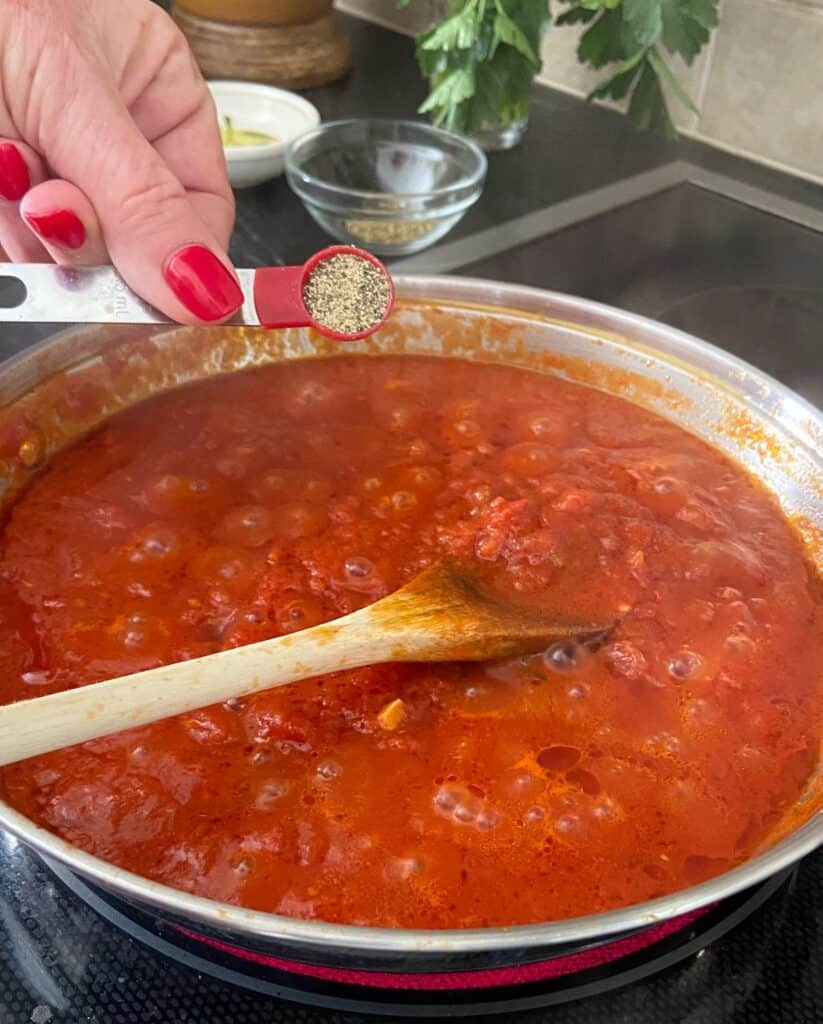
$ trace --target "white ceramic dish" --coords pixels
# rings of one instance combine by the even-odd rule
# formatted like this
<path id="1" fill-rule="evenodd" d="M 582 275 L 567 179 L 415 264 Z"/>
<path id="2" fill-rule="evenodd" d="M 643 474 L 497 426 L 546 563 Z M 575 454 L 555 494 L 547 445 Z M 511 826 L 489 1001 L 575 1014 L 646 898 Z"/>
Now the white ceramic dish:
<path id="1" fill-rule="evenodd" d="M 286 149 L 291 141 L 320 124 L 320 114 L 313 105 L 296 93 L 257 83 L 221 80 L 207 83 L 217 107 L 218 118 L 230 117 L 235 127 L 241 130 L 256 131 L 274 136 L 275 140 L 267 144 L 245 147 L 224 146 L 230 182 L 234 188 L 244 188 L 260 184 L 283 173 Z"/>

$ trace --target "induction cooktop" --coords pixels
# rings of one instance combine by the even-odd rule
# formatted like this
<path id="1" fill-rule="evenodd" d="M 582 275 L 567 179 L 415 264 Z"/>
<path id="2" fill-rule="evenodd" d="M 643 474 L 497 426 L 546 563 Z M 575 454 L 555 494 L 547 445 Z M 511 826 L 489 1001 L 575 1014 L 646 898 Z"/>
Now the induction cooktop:
<path id="1" fill-rule="evenodd" d="M 731 352 L 779 379 L 817 405 L 823 408 L 823 210 L 812 209 L 693 166 L 677 163 L 547 208 L 496 228 L 391 265 L 394 273 L 449 273 L 499 280 L 579 295 L 663 321 Z"/>
<path id="2" fill-rule="evenodd" d="M 823 855 L 810 856 L 802 865 L 714 908 L 662 942 L 636 951 L 609 966 L 548 979 L 541 983 L 504 987 L 462 995 L 351 991 L 259 966 L 174 934 L 175 929 L 98 892 L 60 868 L 56 872 L 9 835 L 0 833 L 0 1020 L 5 1024 L 329 1024 L 453 1017 L 494 1020 L 514 1024 L 810 1024 L 821 1020 L 823 985 L 823 923 Z"/>

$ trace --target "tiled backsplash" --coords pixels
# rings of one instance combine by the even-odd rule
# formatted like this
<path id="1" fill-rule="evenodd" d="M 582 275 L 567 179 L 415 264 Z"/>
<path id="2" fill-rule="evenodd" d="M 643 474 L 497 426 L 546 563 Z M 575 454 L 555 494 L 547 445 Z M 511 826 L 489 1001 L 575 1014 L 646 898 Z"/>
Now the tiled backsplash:
<path id="1" fill-rule="evenodd" d="M 677 67 L 684 85 L 701 112 L 696 116 L 672 99 L 671 110 L 681 131 L 708 143 L 790 171 L 823 182 L 823 0 L 720 0 L 720 23 L 708 45 L 690 68 Z M 580 30 L 576 27 L 552 27 L 546 35 L 542 49 L 543 69 L 540 80 L 548 85 L 583 96 L 604 75 L 579 66 L 575 52 Z M 399 11 L 393 0 L 337 0 L 338 6 L 351 13 L 413 34 L 431 23 L 443 8 L 443 0 L 411 0 L 407 7 Z"/>

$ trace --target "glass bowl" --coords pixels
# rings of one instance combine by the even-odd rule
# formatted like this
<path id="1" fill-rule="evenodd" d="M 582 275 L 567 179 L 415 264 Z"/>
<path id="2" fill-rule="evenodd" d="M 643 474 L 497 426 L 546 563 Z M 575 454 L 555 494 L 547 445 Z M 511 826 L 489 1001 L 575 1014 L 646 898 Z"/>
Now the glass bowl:
<path id="1" fill-rule="evenodd" d="M 293 141 L 286 154 L 286 172 L 289 183 L 313 218 L 338 241 L 358 245 L 382 256 L 399 256 L 417 252 L 439 240 L 456 224 L 481 193 L 486 173 L 486 157 L 475 144 L 460 136 L 419 122 L 378 119 L 357 119 L 327 123 Z"/>

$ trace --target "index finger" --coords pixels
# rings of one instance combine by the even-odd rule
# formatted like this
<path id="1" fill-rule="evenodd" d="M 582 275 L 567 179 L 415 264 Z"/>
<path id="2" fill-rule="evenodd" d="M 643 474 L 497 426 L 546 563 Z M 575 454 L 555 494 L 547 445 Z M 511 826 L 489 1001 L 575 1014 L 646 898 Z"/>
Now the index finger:
<path id="1" fill-rule="evenodd" d="M 143 91 L 129 105 L 130 113 L 137 126 L 185 189 L 191 202 L 214 236 L 227 248 L 234 222 L 234 197 L 228 181 L 225 159 L 214 102 L 184 38 L 178 31 L 174 44 L 165 51 L 164 59 Z"/>
<path id="2" fill-rule="evenodd" d="M 234 226 L 235 214 L 234 195 L 228 182 L 224 153 L 213 102 L 210 93 L 206 90 L 205 102 L 189 117 L 164 136 L 154 142 L 155 148 L 184 187 L 192 204 L 216 238 L 226 249 Z M 195 160 L 191 153 L 198 153 Z"/>

